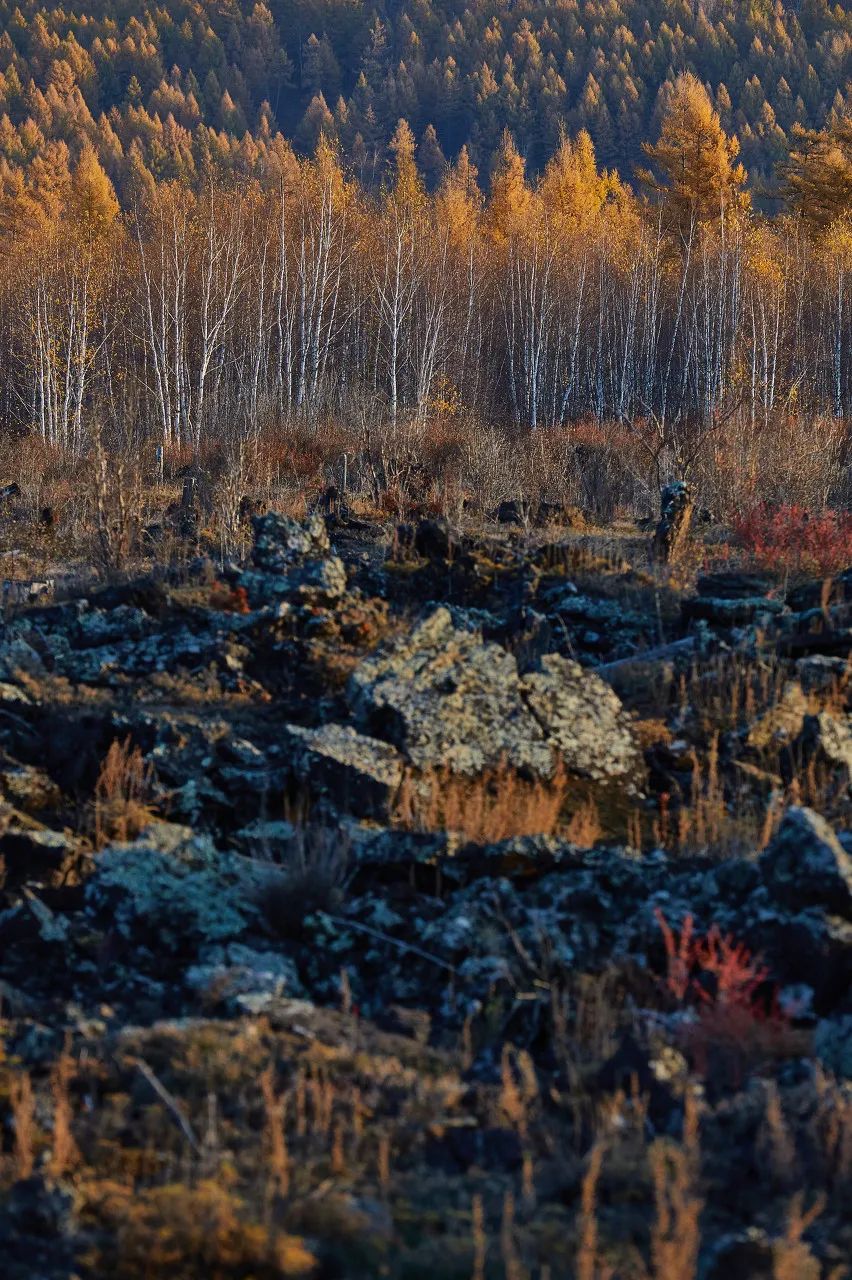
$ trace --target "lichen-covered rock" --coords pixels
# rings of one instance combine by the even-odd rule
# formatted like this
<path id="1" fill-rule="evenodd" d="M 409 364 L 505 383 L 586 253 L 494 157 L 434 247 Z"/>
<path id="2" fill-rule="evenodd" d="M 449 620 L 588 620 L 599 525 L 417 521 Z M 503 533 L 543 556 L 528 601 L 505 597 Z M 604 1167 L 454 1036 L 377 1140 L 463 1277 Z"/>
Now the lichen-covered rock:
<path id="1" fill-rule="evenodd" d="M 338 807 L 361 817 L 387 817 L 392 809 L 403 775 L 403 762 L 398 752 L 387 743 L 364 735 L 347 725 L 330 723 L 314 729 L 290 725 L 285 728 L 285 746 L 290 752 L 290 768 L 311 791 L 326 795 Z"/>
<path id="2" fill-rule="evenodd" d="M 251 557 L 254 565 L 265 572 L 279 573 L 308 559 L 318 559 L 327 556 L 330 551 L 330 544 L 325 523 L 319 513 L 315 513 L 307 522 L 292 520 L 274 512 L 253 518 L 254 543 Z"/>
<path id="3" fill-rule="evenodd" d="M 66 833 L 49 829 L 17 812 L 0 805 L 0 888 L 8 888 L 26 883 L 60 883 L 77 855 L 78 845 L 74 838 Z"/>
<path id="4" fill-rule="evenodd" d="M 808 700 L 800 684 L 791 680 L 785 686 L 780 697 L 776 703 L 756 719 L 749 729 L 746 740 L 749 746 L 759 751 L 789 747 L 798 737 L 802 730 L 808 710 Z"/>
<path id="5" fill-rule="evenodd" d="M 330 556 L 324 559 L 307 561 L 276 573 L 247 571 L 241 574 L 239 581 L 253 606 L 271 605 L 281 601 L 317 605 L 330 605 L 340 600 L 346 594 L 347 580 L 344 564 L 336 557 Z"/>
<path id="6" fill-rule="evenodd" d="M 845 657 L 814 654 L 797 660 L 795 664 L 798 677 L 805 692 L 828 692 L 832 687 L 845 681 L 848 676 L 848 662 Z"/>
<path id="7" fill-rule="evenodd" d="M 236 939 L 261 918 L 255 901 L 271 873 L 269 868 L 217 851 L 207 838 L 194 835 L 191 830 L 169 824 L 153 824 L 132 844 L 110 846 L 97 856 L 95 870 L 86 883 L 86 906 L 97 914 L 107 913 L 112 928 L 125 938 L 144 936 L 168 953 L 202 944 Z"/>
<path id="8" fill-rule="evenodd" d="M 814 1030 L 814 1051 L 827 1069 L 841 1079 L 852 1080 L 852 1015 L 848 1014 L 837 1018 L 821 1019 Z"/>
<path id="9" fill-rule="evenodd" d="M 852 778 L 852 722 L 848 716 L 836 717 L 826 712 L 804 717 L 803 727 L 797 744 L 799 758 L 806 764 L 814 761 L 832 769 L 839 769 Z"/>
<path id="10" fill-rule="evenodd" d="M 811 810 L 803 807 L 792 807 L 786 813 L 777 834 L 761 857 L 760 864 L 764 879 L 772 895 L 783 903 L 798 909 L 814 905 L 847 917 L 852 917 L 852 860 L 843 848 L 826 820 Z"/>
<path id="11" fill-rule="evenodd" d="M 419 770 L 446 767 L 459 774 L 477 775 L 503 762 L 543 777 L 552 774 L 555 759 L 538 722 L 524 702 L 515 658 L 497 644 L 485 644 L 473 633 L 455 630 L 448 610 L 440 607 L 394 647 L 364 661 L 351 677 L 347 694 L 357 724 L 369 733 L 393 742 Z"/>
<path id="12" fill-rule="evenodd" d="M 541 659 L 541 669 L 521 678 L 522 695 L 535 716 L 548 743 L 557 748 L 568 771 L 581 777 L 600 782 L 622 781 L 632 786 L 639 785 L 643 772 L 643 760 L 630 723 L 617 695 L 601 678 L 563 657 L 551 653 Z"/>
<path id="13" fill-rule="evenodd" d="M 543 657 L 539 671 L 520 677 L 514 657 L 497 644 L 487 644 L 471 632 L 454 629 L 449 611 L 440 607 L 395 647 L 364 662 L 353 675 L 349 687 L 349 700 L 357 723 L 370 733 L 393 742 L 418 769 L 445 767 L 460 774 L 477 775 L 503 762 L 540 777 L 550 777 L 560 755 L 570 773 L 594 781 L 620 780 L 633 786 L 642 775 L 641 757 L 617 695 L 600 678 L 556 654 Z"/>
<path id="14" fill-rule="evenodd" d="M 0 758 L 0 796 L 7 798 L 14 805 L 30 813 L 37 813 L 50 808 L 57 808 L 61 803 L 61 794 L 57 786 L 44 769 L 34 765 L 22 764 L 16 761 Z"/>
<path id="15" fill-rule="evenodd" d="M 740 570 L 729 570 L 705 574 L 698 577 L 696 585 L 699 596 L 730 599 L 766 597 L 773 586 L 772 576 L 766 574 L 752 573 Z"/>
<path id="16" fill-rule="evenodd" d="M 306 522 L 291 520 L 273 512 L 253 519 L 254 543 L 251 557 L 254 568 L 239 574 L 239 584 L 246 592 L 252 606 L 257 607 L 287 601 L 297 604 L 317 606 L 330 606 L 342 599 L 347 589 L 347 576 L 344 564 L 337 556 L 332 555 L 327 530 L 321 515 L 317 512 Z"/>
<path id="17" fill-rule="evenodd" d="M 699 596 L 683 601 L 682 614 L 685 621 L 702 619 L 727 627 L 751 622 L 762 615 L 777 615 L 783 613 L 785 607 L 784 602 L 773 598 L 758 596 L 754 597 Z"/>
<path id="18" fill-rule="evenodd" d="M 291 958 L 275 951 L 259 951 L 241 943 L 233 942 L 223 946 L 216 945 L 204 949 L 197 964 L 190 967 L 185 974 L 186 985 L 203 997 L 222 1000 L 239 1011 L 259 1013 L 266 1003 L 285 994 L 292 997 L 303 994 L 296 966 Z"/>

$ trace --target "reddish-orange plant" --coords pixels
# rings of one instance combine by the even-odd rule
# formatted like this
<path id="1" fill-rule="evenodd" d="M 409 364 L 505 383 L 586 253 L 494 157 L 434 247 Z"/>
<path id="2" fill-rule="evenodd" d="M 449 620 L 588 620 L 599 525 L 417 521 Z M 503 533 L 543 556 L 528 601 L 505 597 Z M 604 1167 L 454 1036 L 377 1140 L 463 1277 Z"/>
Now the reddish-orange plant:
<path id="1" fill-rule="evenodd" d="M 756 1063 L 801 1052 L 801 1036 L 779 1008 L 775 992 L 768 986 L 769 970 L 758 956 L 714 924 L 704 936 L 696 934 L 692 916 L 686 916 L 679 934 L 668 923 L 659 908 L 654 912 L 663 935 L 667 964 L 664 988 L 680 1005 L 691 1008 L 693 1016 L 682 1025 L 682 1046 L 695 1070 L 705 1077 L 712 1071 L 738 1084 L 749 1067 Z"/>
<path id="2" fill-rule="evenodd" d="M 775 572 L 797 572 L 828 576 L 852 565 L 852 514 L 829 509 L 815 513 L 795 504 L 777 505 L 762 502 L 733 520 L 733 527 L 740 543 L 760 566 Z"/>

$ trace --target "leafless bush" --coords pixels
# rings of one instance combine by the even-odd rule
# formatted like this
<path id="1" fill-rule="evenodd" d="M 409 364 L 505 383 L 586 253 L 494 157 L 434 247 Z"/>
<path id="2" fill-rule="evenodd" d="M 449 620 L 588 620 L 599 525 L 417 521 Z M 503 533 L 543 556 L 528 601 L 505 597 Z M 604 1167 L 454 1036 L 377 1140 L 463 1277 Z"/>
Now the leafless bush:
<path id="1" fill-rule="evenodd" d="M 270 875 L 261 892 L 260 905 L 271 927 L 284 937 L 299 936 L 306 917 L 317 911 L 336 912 L 341 904 L 350 878 L 349 865 L 349 842 L 344 832 L 318 821 L 307 821 L 296 825 L 283 858 L 270 866 Z"/>
<path id="2" fill-rule="evenodd" d="M 99 439 L 94 452 L 92 479 L 92 497 L 95 532 L 95 558 L 99 568 L 109 578 L 126 567 L 136 548 L 143 521 L 142 482 L 140 468 L 121 456 L 110 456 Z"/>

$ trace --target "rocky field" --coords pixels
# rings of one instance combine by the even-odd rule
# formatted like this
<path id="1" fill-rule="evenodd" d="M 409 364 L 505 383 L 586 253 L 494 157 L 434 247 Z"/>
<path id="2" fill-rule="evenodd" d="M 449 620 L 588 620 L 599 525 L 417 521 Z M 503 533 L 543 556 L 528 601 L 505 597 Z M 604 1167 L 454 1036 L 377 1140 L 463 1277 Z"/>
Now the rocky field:
<path id="1" fill-rule="evenodd" d="M 205 559 L 103 585 L 59 583 L 52 603 L 8 590 L 0 638 L 0 1234 L 3 1280 L 268 1280 L 281 1276 L 471 1280 L 817 1280 L 852 1275 L 852 693 L 852 573 L 822 582 L 784 581 L 700 549 L 683 578 L 650 567 L 646 534 L 564 528 L 457 531 L 437 519 L 394 527 L 361 518 L 292 520 L 256 515 L 250 556 L 223 568 Z"/>

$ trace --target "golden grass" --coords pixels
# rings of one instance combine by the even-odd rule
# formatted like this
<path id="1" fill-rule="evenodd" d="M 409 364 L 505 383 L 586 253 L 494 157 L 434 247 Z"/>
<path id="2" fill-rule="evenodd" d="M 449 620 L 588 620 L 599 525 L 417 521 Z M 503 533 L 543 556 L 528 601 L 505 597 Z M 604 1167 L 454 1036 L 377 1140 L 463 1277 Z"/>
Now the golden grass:
<path id="1" fill-rule="evenodd" d="M 551 779 L 544 781 L 526 779 L 504 761 L 495 768 L 471 779 L 444 768 L 417 773 L 408 770 L 400 787 L 394 815 L 394 824 L 402 829 L 416 831 L 449 831 L 473 843 L 488 844 L 519 836 L 556 833 L 568 794 L 568 779 L 563 765 L 558 764 Z M 578 833 L 586 832 L 593 825 L 589 809 L 578 820 Z"/>
<path id="2" fill-rule="evenodd" d="M 150 805 L 154 778 L 153 767 L 146 763 L 139 747 L 131 747 L 129 737 L 122 742 L 114 740 L 103 760 L 95 788 L 93 807 L 93 822 L 96 847 L 100 849 L 112 841 L 126 842 L 138 835 L 151 820 L 152 812 Z"/>

